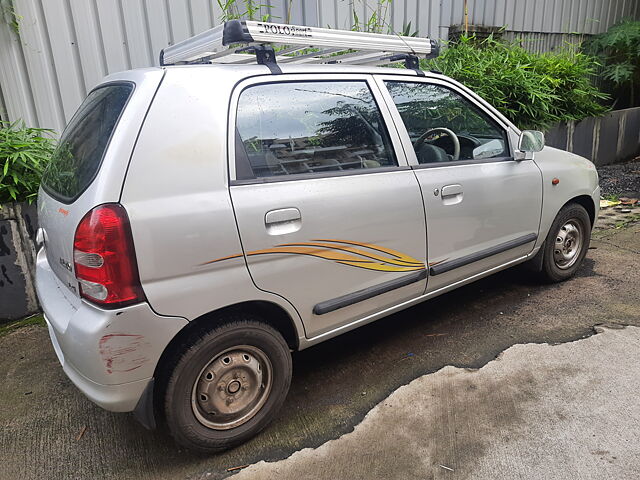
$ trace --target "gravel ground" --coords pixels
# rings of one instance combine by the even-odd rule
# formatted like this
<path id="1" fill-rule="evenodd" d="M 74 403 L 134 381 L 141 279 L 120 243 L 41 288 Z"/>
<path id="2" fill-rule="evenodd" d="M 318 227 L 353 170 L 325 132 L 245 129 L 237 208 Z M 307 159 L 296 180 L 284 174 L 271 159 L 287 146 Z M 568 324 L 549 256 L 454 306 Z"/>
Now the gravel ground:
<path id="1" fill-rule="evenodd" d="M 621 195 L 637 197 L 640 193 L 640 156 L 635 159 L 624 163 L 603 166 L 597 168 L 600 178 L 601 196 L 613 195 Z"/>

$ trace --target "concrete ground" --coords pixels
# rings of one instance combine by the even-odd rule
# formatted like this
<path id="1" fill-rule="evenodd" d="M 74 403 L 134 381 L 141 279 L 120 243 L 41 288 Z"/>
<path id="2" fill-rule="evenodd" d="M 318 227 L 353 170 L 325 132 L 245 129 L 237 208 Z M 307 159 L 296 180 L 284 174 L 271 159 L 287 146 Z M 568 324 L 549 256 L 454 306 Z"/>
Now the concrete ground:
<path id="1" fill-rule="evenodd" d="M 554 346 L 543 344 L 515 345 L 478 371 L 448 366 L 435 373 L 423 376 L 398 389 L 370 412 L 354 431 L 314 449 L 305 449 L 280 462 L 270 463 L 261 462 L 242 471 L 233 480 L 277 478 L 281 480 L 316 479 L 515 479 L 632 479 L 640 477 L 640 379 L 638 362 L 640 358 L 640 328 L 636 327 L 617 329 L 598 329 L 599 334 L 586 339 Z"/>
<path id="2" fill-rule="evenodd" d="M 597 231 L 588 256 L 575 279 L 561 284 L 540 286 L 517 268 L 506 271 L 294 355 L 294 379 L 285 406 L 269 428 L 247 444 L 220 455 L 206 457 L 179 450 L 163 432 L 147 432 L 128 415 L 111 414 L 94 406 L 71 385 L 58 365 L 44 327 L 23 328 L 0 339 L 0 479 L 50 478 L 211 479 L 232 475 L 227 469 L 267 460 L 240 471 L 238 478 L 434 478 L 640 478 L 640 418 L 639 381 L 640 337 L 639 328 L 607 329 L 594 336 L 596 324 L 640 326 L 640 222 L 622 228 Z"/>

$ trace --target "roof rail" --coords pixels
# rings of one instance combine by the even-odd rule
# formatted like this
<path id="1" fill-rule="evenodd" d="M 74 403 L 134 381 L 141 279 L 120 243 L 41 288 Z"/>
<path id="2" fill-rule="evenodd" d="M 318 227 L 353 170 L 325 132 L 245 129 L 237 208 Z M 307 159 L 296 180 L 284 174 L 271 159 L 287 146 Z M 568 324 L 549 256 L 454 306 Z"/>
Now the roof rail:
<path id="1" fill-rule="evenodd" d="M 273 66 L 277 63 L 310 64 L 326 63 L 331 64 L 376 65 L 405 61 L 407 68 L 418 69 L 418 57 L 433 58 L 438 55 L 439 45 L 433 39 L 350 31 L 254 21 L 232 20 L 162 50 L 160 56 L 160 65 L 196 64 L 201 63 L 244 64 L 258 62 L 266 65 L 276 74 L 280 69 Z M 246 48 L 265 46 L 267 48 Z M 271 50 L 276 55 L 268 55 Z"/>

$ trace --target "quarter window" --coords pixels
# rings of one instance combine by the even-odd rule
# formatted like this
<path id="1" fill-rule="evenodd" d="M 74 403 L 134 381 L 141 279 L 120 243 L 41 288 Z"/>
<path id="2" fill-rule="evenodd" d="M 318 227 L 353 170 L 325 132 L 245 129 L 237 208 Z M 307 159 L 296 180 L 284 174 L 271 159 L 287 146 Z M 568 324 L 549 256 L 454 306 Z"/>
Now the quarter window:
<path id="1" fill-rule="evenodd" d="M 413 145 L 419 163 L 423 164 L 464 160 L 478 160 L 505 157 L 509 154 L 506 132 L 485 114 L 465 98 L 446 87 L 432 84 L 389 81 L 386 85 L 398 109 Z"/>
<path id="2" fill-rule="evenodd" d="M 284 176 L 296 174 L 319 174 L 327 172 L 350 171 L 395 166 L 397 162 L 381 114 L 366 82 L 362 81 L 346 82 L 318 82 L 266 84 L 249 87 L 241 93 L 238 104 L 236 141 L 241 143 L 236 150 L 237 179 Z"/>

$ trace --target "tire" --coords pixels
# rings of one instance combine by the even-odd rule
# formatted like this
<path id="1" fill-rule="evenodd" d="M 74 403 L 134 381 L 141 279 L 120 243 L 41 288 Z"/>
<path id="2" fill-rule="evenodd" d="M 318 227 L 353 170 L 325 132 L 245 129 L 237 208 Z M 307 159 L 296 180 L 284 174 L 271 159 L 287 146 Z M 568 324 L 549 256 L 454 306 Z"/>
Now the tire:
<path id="1" fill-rule="evenodd" d="M 553 283 L 563 281 L 573 276 L 581 264 L 589 248 L 591 229 L 591 221 L 585 208 L 578 204 L 572 203 L 562 208 L 553 222 L 543 246 L 543 256 L 541 273 L 543 280 Z"/>
<path id="2" fill-rule="evenodd" d="M 272 327 L 253 318 L 235 315 L 222 319 L 218 326 L 195 337 L 182 349 L 171 370 L 167 372 L 164 393 L 164 412 L 167 428 L 177 443 L 191 450 L 208 453 L 224 450 L 245 442 L 268 425 L 283 402 L 289 389 L 292 373 L 292 363 L 289 348 L 281 334 Z"/>

